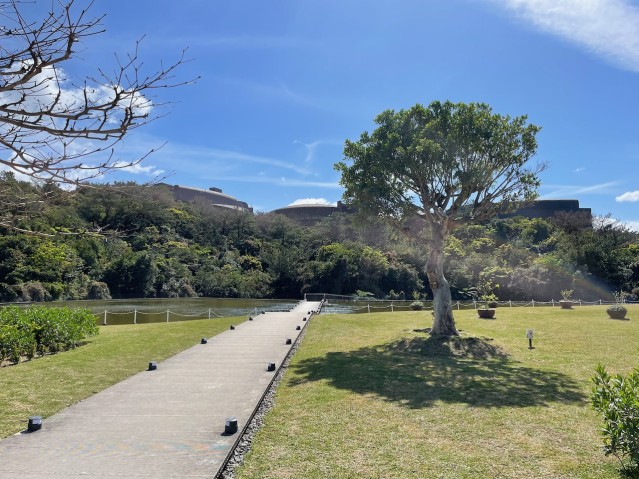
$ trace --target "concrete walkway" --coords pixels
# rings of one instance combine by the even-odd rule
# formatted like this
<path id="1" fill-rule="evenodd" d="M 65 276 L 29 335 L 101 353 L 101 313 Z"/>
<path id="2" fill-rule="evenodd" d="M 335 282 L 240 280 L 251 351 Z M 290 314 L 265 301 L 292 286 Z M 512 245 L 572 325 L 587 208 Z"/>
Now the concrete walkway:
<path id="1" fill-rule="evenodd" d="M 241 431 L 276 373 L 267 371 L 268 363 L 275 363 L 278 369 L 291 347 L 285 339 L 296 340 L 308 312 L 319 308 L 320 303 L 302 302 L 290 312 L 262 314 L 208 340 L 208 344 L 198 345 L 158 364 L 157 370 L 141 372 L 43 421 L 42 429 L 32 433 L 21 433 L 0 441 L 0 479 L 27 479 L 88 477 L 95 478 L 214 478 L 239 435 L 223 435 L 226 417 L 236 416 Z"/>

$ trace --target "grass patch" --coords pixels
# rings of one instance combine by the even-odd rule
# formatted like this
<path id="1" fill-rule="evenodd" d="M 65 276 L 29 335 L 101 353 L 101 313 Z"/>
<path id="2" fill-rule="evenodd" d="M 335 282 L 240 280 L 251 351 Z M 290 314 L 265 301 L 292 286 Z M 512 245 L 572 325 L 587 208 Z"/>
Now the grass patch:
<path id="1" fill-rule="evenodd" d="M 430 313 L 414 312 L 322 316 L 315 318 L 276 395 L 276 402 L 236 478 L 427 478 L 621 478 L 616 461 L 603 455 L 598 431 L 602 424 L 589 404 L 590 380 L 598 363 L 604 363 L 611 372 L 627 372 L 639 365 L 639 306 L 629 306 L 630 321 L 609 320 L 603 306 L 579 307 L 569 311 L 558 308 L 498 308 L 496 321 L 477 319 L 474 311 L 456 311 L 457 326 L 463 331 L 462 339 L 440 340 L 429 337 L 423 329 L 431 324 Z M 535 329 L 533 349 L 528 349 L 526 328 Z"/>
<path id="2" fill-rule="evenodd" d="M 198 343 L 202 337 L 210 337 L 227 329 L 238 322 L 238 318 L 219 318 L 221 319 L 101 327 L 99 335 L 91 338 L 81 347 L 54 355 L 46 356 L 12 366 L 0 367 L 0 437 L 5 437 L 24 429 L 29 415 L 49 416 L 118 382 L 145 369 L 150 360 L 163 360 Z"/>

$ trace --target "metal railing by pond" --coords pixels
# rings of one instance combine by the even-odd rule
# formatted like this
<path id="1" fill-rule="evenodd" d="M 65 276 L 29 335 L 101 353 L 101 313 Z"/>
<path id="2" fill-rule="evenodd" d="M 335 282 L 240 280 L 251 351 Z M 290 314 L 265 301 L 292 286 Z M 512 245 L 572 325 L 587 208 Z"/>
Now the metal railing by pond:
<path id="1" fill-rule="evenodd" d="M 244 317 L 248 318 L 266 312 L 275 312 L 290 311 L 286 308 L 261 308 L 256 307 L 240 311 L 236 311 L 232 314 L 221 314 L 216 312 L 211 308 L 201 312 L 191 313 L 186 314 L 182 313 L 174 312 L 168 309 L 160 311 L 143 311 L 135 309 L 131 311 L 110 311 L 106 309 L 101 312 L 94 312 L 97 323 L 104 326 L 111 325 L 138 324 L 143 324 L 165 322 L 172 322 L 230 317 Z"/>
<path id="2" fill-rule="evenodd" d="M 433 311 L 433 301 L 417 300 L 424 305 L 420 308 L 412 306 L 416 301 L 412 300 L 375 300 L 371 298 L 320 293 L 305 293 L 305 299 L 309 301 L 325 300 L 325 313 L 356 313 L 387 312 L 418 310 Z M 509 301 L 496 301 L 498 307 L 560 307 L 560 300 L 540 301 Z M 453 310 L 463 310 L 478 309 L 484 305 L 484 301 L 453 301 Z M 575 306 L 602 305 L 612 305 L 616 302 L 603 300 L 587 301 L 579 300 L 571 300 Z M 639 304 L 639 302 L 626 301 L 625 304 Z"/>

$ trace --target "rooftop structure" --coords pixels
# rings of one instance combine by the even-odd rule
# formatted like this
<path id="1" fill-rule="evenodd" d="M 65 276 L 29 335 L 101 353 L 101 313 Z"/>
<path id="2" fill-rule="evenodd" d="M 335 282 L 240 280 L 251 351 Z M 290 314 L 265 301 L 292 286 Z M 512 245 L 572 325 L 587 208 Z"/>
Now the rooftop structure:
<path id="1" fill-rule="evenodd" d="M 570 199 L 558 199 L 556 200 L 538 200 L 525 207 L 521 208 L 510 214 L 506 215 L 502 215 L 503 217 L 522 216 L 529 218 L 542 218 L 546 219 L 551 218 L 558 213 L 578 213 L 590 219 L 592 215 L 590 208 L 580 208 L 578 200 Z"/>
<path id="2" fill-rule="evenodd" d="M 337 205 L 317 204 L 310 204 L 292 205 L 274 210 L 272 213 L 282 214 L 304 226 L 310 226 L 315 224 L 325 218 L 330 216 L 334 213 L 339 212 L 347 212 L 348 208 L 340 202 L 337 202 Z"/>
<path id="3" fill-rule="evenodd" d="M 234 209 L 244 211 L 252 212 L 253 210 L 247 203 L 239 200 L 229 195 L 223 193 L 221 189 L 214 187 L 209 188 L 208 190 L 192 187 L 176 185 L 166 185 L 177 200 L 188 202 L 201 201 L 211 204 L 213 206 Z"/>
<path id="4" fill-rule="evenodd" d="M 538 200 L 525 207 L 519 209 L 512 213 L 499 216 L 506 217 L 523 216 L 529 218 L 540 218 L 549 219 L 559 213 L 577 213 L 583 216 L 585 221 L 589 223 L 591 218 L 591 208 L 580 208 L 578 200 L 569 199 L 567 200 Z M 311 204 L 293 205 L 277 209 L 271 212 L 284 215 L 302 225 L 307 226 L 311 226 L 336 212 L 346 212 L 353 211 L 338 201 L 337 206 L 322 204 Z"/>

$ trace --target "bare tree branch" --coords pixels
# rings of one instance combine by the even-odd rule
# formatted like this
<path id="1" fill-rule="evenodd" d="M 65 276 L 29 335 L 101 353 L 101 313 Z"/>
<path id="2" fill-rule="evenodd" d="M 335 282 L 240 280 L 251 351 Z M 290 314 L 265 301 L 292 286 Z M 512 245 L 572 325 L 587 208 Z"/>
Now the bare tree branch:
<path id="1" fill-rule="evenodd" d="M 84 9 L 78 6 L 79 0 L 53 0 L 48 14 L 41 20 L 29 20 L 23 14 L 23 3 L 19 0 L 0 0 L 0 171 L 14 172 L 18 179 L 29 178 L 37 182 L 49 182 L 70 187 L 78 186 L 111 171 L 135 166 L 152 151 L 138 158 L 123 160 L 117 157 L 115 147 L 130 132 L 162 116 L 158 108 L 166 104 L 156 100 L 154 91 L 191 83 L 197 79 L 182 81 L 176 79 L 176 70 L 187 61 L 183 50 L 176 61 L 147 73 L 139 54 L 139 40 L 132 52 L 122 57 L 115 55 L 115 65 L 111 74 L 104 68 L 75 82 L 68 78 L 62 66 L 75 58 L 84 39 L 104 33 L 101 23 L 103 17 L 89 14 L 94 2 L 89 0 Z M 0 198 L 0 225 L 8 225 L 7 212 L 14 206 L 27 204 L 4 193 Z M 0 184 L 7 192 L 11 189 Z"/>

